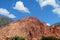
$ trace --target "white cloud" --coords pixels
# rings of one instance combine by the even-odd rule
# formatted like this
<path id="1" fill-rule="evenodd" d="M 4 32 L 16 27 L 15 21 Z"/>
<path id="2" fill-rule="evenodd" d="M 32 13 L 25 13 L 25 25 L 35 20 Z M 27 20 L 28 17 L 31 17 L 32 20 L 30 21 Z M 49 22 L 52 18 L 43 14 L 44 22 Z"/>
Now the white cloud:
<path id="1" fill-rule="evenodd" d="M 47 23 L 48 26 L 51 26 L 49 25 L 51 24 Z"/>
<path id="2" fill-rule="evenodd" d="M 41 8 L 42 8 L 48 5 L 52 6 L 54 9 L 53 8 L 52 12 L 58 14 L 60 17 L 60 5 L 56 3 L 56 0 L 36 0 L 39 4 Z"/>
<path id="3" fill-rule="evenodd" d="M 12 7 L 15 9 L 23 12 L 30 13 L 29 9 L 26 7 L 24 5 L 22 1 L 17 1 L 15 5 L 15 7 Z"/>
<path id="4" fill-rule="evenodd" d="M 0 14 L 3 15 L 4 15 L 10 18 L 15 18 L 15 15 L 11 14 L 10 13 L 7 9 L 1 8 L 0 9 Z"/>
<path id="5" fill-rule="evenodd" d="M 49 5 L 53 6 L 55 8 L 60 6 L 55 2 L 57 1 L 53 0 L 37 0 L 35 1 L 39 2 L 40 6 L 43 7 Z"/>
<path id="6" fill-rule="evenodd" d="M 59 15 L 60 17 L 60 8 L 55 8 L 53 11 L 54 13 Z"/>

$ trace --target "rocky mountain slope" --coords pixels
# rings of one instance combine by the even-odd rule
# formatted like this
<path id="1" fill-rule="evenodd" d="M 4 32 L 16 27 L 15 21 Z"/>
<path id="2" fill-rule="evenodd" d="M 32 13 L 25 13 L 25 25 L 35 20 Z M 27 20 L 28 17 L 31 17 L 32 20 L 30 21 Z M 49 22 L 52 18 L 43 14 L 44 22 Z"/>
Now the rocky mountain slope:
<path id="1" fill-rule="evenodd" d="M 60 27 L 60 22 L 54 24 L 52 25 L 57 25 L 55 26 Z"/>
<path id="2" fill-rule="evenodd" d="M 8 39 L 12 36 L 21 36 L 25 37 L 25 40 L 40 40 L 42 36 L 53 36 L 59 38 L 60 38 L 60 27 L 55 26 L 57 25 L 48 26 L 43 22 L 39 21 L 38 19 L 34 17 L 28 17 L 30 16 L 26 17 L 16 21 L 17 22 L 13 22 L 8 25 L 4 26 L 6 27 L 1 27 L 0 30 L 0 40 L 10 40 Z"/>
<path id="3" fill-rule="evenodd" d="M 1 27 L 8 24 L 14 20 L 11 19 L 6 17 L 0 16 L 0 27 Z"/>

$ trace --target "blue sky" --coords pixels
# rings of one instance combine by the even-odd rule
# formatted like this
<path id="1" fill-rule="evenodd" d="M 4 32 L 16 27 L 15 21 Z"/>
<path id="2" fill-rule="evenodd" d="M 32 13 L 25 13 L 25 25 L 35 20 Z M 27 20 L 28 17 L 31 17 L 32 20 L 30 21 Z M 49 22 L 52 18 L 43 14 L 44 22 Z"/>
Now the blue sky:
<path id="1" fill-rule="evenodd" d="M 0 16 L 5 16 L 11 18 L 16 21 L 17 20 L 27 16 L 33 16 L 37 18 L 41 21 L 46 22 L 49 26 L 49 24 L 53 24 L 59 22 L 60 22 L 60 0 L 0 0 Z"/>

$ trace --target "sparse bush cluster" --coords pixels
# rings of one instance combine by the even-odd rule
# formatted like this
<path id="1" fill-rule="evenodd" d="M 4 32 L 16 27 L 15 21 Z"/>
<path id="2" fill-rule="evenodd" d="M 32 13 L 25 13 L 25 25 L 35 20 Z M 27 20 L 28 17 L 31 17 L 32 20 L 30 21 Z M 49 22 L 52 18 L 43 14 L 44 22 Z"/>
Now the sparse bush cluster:
<path id="1" fill-rule="evenodd" d="M 60 40 L 59 38 L 56 38 L 52 36 L 44 37 L 44 36 L 40 39 L 43 40 Z"/>
<path id="2" fill-rule="evenodd" d="M 15 37 L 11 37 L 10 40 L 25 40 L 25 38 L 24 37 L 14 36 Z"/>

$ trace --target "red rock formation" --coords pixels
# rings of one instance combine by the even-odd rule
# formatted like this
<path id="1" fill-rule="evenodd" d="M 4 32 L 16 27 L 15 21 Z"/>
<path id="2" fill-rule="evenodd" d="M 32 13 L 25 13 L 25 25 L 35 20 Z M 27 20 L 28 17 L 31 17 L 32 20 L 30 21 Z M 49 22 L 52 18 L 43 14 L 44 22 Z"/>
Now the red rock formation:
<path id="1" fill-rule="evenodd" d="M 0 40 L 5 40 L 10 37 L 13 36 L 22 36 L 26 38 L 26 40 L 40 40 L 42 36 L 52 36 L 60 38 L 60 28 L 58 28 L 58 27 L 54 25 L 50 26 L 48 26 L 43 22 L 39 21 L 37 18 L 33 17 L 26 17 L 24 18 L 19 20 L 15 22 L 13 22 L 9 24 L 4 27 L 1 27 L 0 30 Z"/>

